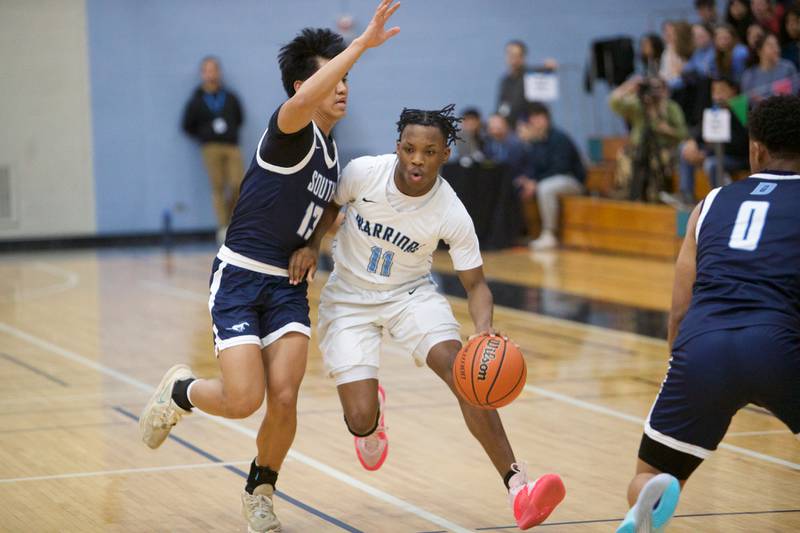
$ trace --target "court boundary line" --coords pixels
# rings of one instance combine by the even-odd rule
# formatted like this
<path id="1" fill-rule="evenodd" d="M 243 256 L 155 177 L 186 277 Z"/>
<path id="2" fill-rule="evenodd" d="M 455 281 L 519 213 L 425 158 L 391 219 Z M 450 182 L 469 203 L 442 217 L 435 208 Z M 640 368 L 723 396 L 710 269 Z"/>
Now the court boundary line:
<path id="1" fill-rule="evenodd" d="M 583 400 L 571 397 L 571 396 L 542 388 L 531 384 L 527 384 L 523 387 L 526 391 L 543 396 L 587 410 L 635 423 L 643 426 L 645 419 L 607 407 Z M 794 470 L 800 470 L 800 464 L 749 449 L 729 444 L 723 442 L 719 444 L 719 448 L 751 458 L 760 460 L 777 465 L 787 467 Z"/>
<path id="2" fill-rule="evenodd" d="M 180 470 L 186 470 L 219 467 L 246 465 L 250 464 L 249 460 L 238 461 L 202 463 L 196 463 L 175 465 L 107 470 L 68 473 L 34 476 L 11 478 L 0 478 L 0 484 L 70 479 L 93 477 L 99 477 L 111 475 L 122 475 Z"/>
<path id="3" fill-rule="evenodd" d="M 0 357 L 16 365 L 29 371 L 34 374 L 44 378 L 53 383 L 55 383 L 64 387 L 70 387 L 69 383 L 23 361 L 5 352 L 0 352 Z"/>
<path id="4" fill-rule="evenodd" d="M 364 533 L 363 531 L 329 514 L 299 500 L 280 490 L 275 490 L 275 495 L 304 511 L 340 528 L 351 533 Z M 223 462 L 220 458 L 185 439 L 169 433 L 168 438 L 174 441 L 197 454 L 213 462 L 218 463 Z M 116 412 L 124 416 L 128 419 L 138 423 L 139 417 L 126 409 L 115 405 L 112 409 Z M 243 470 L 235 466 L 229 466 L 223 467 L 227 470 L 246 480 L 248 479 L 248 474 Z"/>
<path id="5" fill-rule="evenodd" d="M 394 506 L 405 512 L 412 514 L 422 519 L 456 533 L 469 533 L 473 530 L 457 524 L 391 494 L 374 487 L 300 452 L 290 450 L 288 456 L 296 460 L 367 494 L 377 499 Z M 40 347 L 63 358 L 92 369 L 102 374 L 112 377 L 137 389 L 150 393 L 155 388 L 125 373 L 99 363 L 79 354 L 16 328 L 4 322 L 0 322 L 0 331 L 13 336 Z M 198 410 L 197 414 L 209 420 L 254 439 L 258 433 L 231 420 L 213 416 Z"/>
<path id="6" fill-rule="evenodd" d="M 694 513 L 690 514 L 674 515 L 672 519 L 685 518 L 695 518 L 725 516 L 759 515 L 772 514 L 778 514 L 799 513 L 800 509 L 777 509 L 779 510 L 756 511 L 741 511 L 710 513 Z M 544 527 L 600 523 L 621 522 L 623 517 L 622 518 L 578 520 L 557 522 L 548 522 L 538 525 L 539 528 Z M 516 524 L 506 526 L 495 526 L 476 528 L 476 531 L 485 531 L 511 529 L 517 528 Z M 447 530 L 433 530 L 431 531 L 423 531 L 417 533 L 447 533 Z"/>

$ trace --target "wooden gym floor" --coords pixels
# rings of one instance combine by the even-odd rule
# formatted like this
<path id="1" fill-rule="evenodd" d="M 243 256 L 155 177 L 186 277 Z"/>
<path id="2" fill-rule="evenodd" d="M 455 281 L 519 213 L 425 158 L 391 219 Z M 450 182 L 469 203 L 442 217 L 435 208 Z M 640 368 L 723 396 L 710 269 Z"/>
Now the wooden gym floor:
<path id="1" fill-rule="evenodd" d="M 139 443 L 136 418 L 150 390 L 170 364 L 186 361 L 203 377 L 217 373 L 210 336 L 206 294 L 213 247 L 181 247 L 169 254 L 160 249 L 46 252 L 0 256 L 0 531 L 245 531 L 238 503 L 261 414 L 242 421 L 228 421 L 196 414 L 182 422 L 158 452 Z M 625 491 L 634 466 L 642 425 L 666 368 L 668 355 L 662 338 L 671 285 L 671 263 L 564 251 L 533 255 L 520 250 L 485 254 L 486 270 L 498 299 L 494 323 L 521 345 L 529 364 L 528 385 L 519 400 L 500 411 L 518 458 L 528 462 L 530 473 L 560 472 L 567 486 L 567 498 L 540 529 L 556 532 L 613 531 L 626 510 Z M 396 348 L 384 354 L 381 376 L 388 393 L 387 418 L 391 439 L 390 456 L 381 471 L 369 474 L 357 463 L 332 382 L 324 378 L 315 336 L 300 401 L 297 439 L 280 476 L 276 508 L 287 532 L 335 531 L 406 532 L 515 530 L 502 483 L 463 423 L 454 398 L 428 369 L 419 369 Z M 737 414 L 721 449 L 699 469 L 687 486 L 670 532 L 800 531 L 800 445 L 783 425 L 759 408 L 750 407 Z M 457 294 L 446 254 L 434 261 L 444 288 Z M 454 296 L 450 300 L 466 334 L 471 333 L 464 299 Z M 319 276 L 310 291 L 313 321 L 323 276 Z"/>

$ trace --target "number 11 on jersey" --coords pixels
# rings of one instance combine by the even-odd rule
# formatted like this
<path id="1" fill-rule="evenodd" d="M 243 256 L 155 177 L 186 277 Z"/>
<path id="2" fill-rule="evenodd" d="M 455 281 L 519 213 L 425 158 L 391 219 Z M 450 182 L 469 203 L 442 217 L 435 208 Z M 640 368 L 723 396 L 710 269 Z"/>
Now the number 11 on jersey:
<path id="1" fill-rule="evenodd" d="M 380 247 L 374 245 L 371 249 L 371 253 L 367 267 L 367 271 L 371 273 L 377 273 L 379 263 L 381 263 L 380 270 L 380 275 L 386 277 L 390 277 L 393 259 L 395 254 L 391 251 L 385 251 Z"/>

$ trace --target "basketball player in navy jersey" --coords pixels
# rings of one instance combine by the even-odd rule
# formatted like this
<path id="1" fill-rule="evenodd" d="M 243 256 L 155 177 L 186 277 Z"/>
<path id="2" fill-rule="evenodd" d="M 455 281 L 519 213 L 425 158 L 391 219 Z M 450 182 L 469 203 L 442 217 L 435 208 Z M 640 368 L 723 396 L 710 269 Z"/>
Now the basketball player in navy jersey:
<path id="1" fill-rule="evenodd" d="M 628 500 L 632 506 L 617 533 L 660 531 L 671 517 L 677 505 L 680 489 L 695 469 L 718 447 L 735 413 L 750 402 L 765 407 L 800 437 L 800 96 L 776 96 L 765 100 L 752 111 L 749 120 L 751 177 L 714 190 L 693 210 L 677 261 L 667 339 L 672 353 L 668 373 L 646 422 L 639 451 L 637 471 L 628 488 Z"/>
<path id="2" fill-rule="evenodd" d="M 175 365 L 164 376 L 140 417 L 140 430 L 144 443 L 156 449 L 167 437 L 172 427 L 195 407 L 207 413 L 230 418 L 245 418 L 257 410 L 267 396 L 267 412 L 256 439 L 258 454 L 253 462 L 242 498 L 243 510 L 250 532 L 278 531 L 281 526 L 273 510 L 272 497 L 280 468 L 295 436 L 297 394 L 305 371 L 310 324 L 306 282 L 290 283 L 287 270 L 291 253 L 305 245 L 334 195 L 339 173 L 338 151 L 330 134 L 333 127 L 346 113 L 348 91 L 345 76 L 365 50 L 379 46 L 399 32 L 399 28 L 385 29 L 385 24 L 400 4 L 382 0 L 365 31 L 345 48 L 341 37 L 325 29 L 305 29 L 280 51 L 279 62 L 283 85 L 289 97 L 272 116 L 246 174 L 225 241 L 214 261 L 210 285 L 209 306 L 212 318 L 214 339 L 222 376 L 216 379 L 195 379 L 187 365 Z"/>

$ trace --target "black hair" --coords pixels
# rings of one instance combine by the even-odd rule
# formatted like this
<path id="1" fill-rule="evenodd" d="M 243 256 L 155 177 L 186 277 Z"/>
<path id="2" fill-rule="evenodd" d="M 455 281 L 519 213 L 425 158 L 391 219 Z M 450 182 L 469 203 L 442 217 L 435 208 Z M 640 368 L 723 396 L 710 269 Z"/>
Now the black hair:
<path id="1" fill-rule="evenodd" d="M 329 29 L 319 28 L 304 28 L 294 39 L 280 49 L 278 56 L 279 66 L 284 88 L 289 98 L 295 94 L 294 81 L 304 81 L 311 77 L 319 68 L 318 58 L 331 59 L 343 51 L 345 47 L 342 37 Z"/>
<path id="2" fill-rule="evenodd" d="M 739 84 L 735 80 L 735 79 L 730 76 L 720 74 L 712 77 L 710 82 L 721 82 L 726 84 L 738 94 L 740 92 L 740 88 Z"/>
<path id="3" fill-rule="evenodd" d="M 550 120 L 550 112 L 546 105 L 540 102 L 534 101 L 532 102 L 528 102 L 526 106 L 526 113 L 529 118 L 536 115 L 545 115 Z"/>
<path id="4" fill-rule="evenodd" d="M 658 34 L 654 33 L 649 33 L 642 36 L 642 40 L 646 40 L 650 42 L 653 54 L 653 59 L 656 61 L 660 60 L 665 48 L 664 42 Z M 640 54 L 641 56 L 641 49 Z"/>
<path id="5" fill-rule="evenodd" d="M 477 108 L 473 107 L 469 107 L 462 110 L 461 115 L 462 118 L 471 117 L 475 118 L 480 119 L 481 117 L 480 111 Z"/>
<path id="6" fill-rule="evenodd" d="M 750 136 L 753 140 L 763 144 L 772 156 L 793 158 L 800 158 L 800 96 L 787 95 L 785 96 L 773 96 L 765 99 L 756 106 L 749 114 L 748 121 Z"/>
<path id="7" fill-rule="evenodd" d="M 695 0 L 694 5 L 696 9 L 703 7 L 716 8 L 716 1 L 714 0 Z"/>
<path id="8" fill-rule="evenodd" d="M 507 42 L 506 47 L 510 46 L 511 45 L 518 46 L 521 50 L 523 55 L 527 55 L 527 51 L 528 51 L 526 44 L 522 41 L 518 39 L 514 39 Z"/>
<path id="9" fill-rule="evenodd" d="M 778 40 L 778 45 L 780 49 L 780 42 L 777 35 L 769 31 L 765 31 L 754 43 L 754 50 L 756 54 L 760 53 L 763 47 L 767 40 L 771 37 L 775 37 L 776 40 Z M 759 63 L 759 58 L 755 57 L 755 64 Z"/>
<path id="10" fill-rule="evenodd" d="M 800 5 L 796 2 L 792 5 L 786 10 L 782 19 L 779 35 L 779 41 L 782 46 L 792 43 L 793 41 L 786 28 L 789 15 L 792 15 L 800 19 Z"/>
<path id="11" fill-rule="evenodd" d="M 454 114 L 455 104 L 450 104 L 439 110 L 432 110 L 428 111 L 424 110 L 404 108 L 397 123 L 398 130 L 398 143 L 406 126 L 413 124 L 425 126 L 432 126 L 438 128 L 444 137 L 446 147 L 458 140 L 459 125 L 462 119 Z"/>

